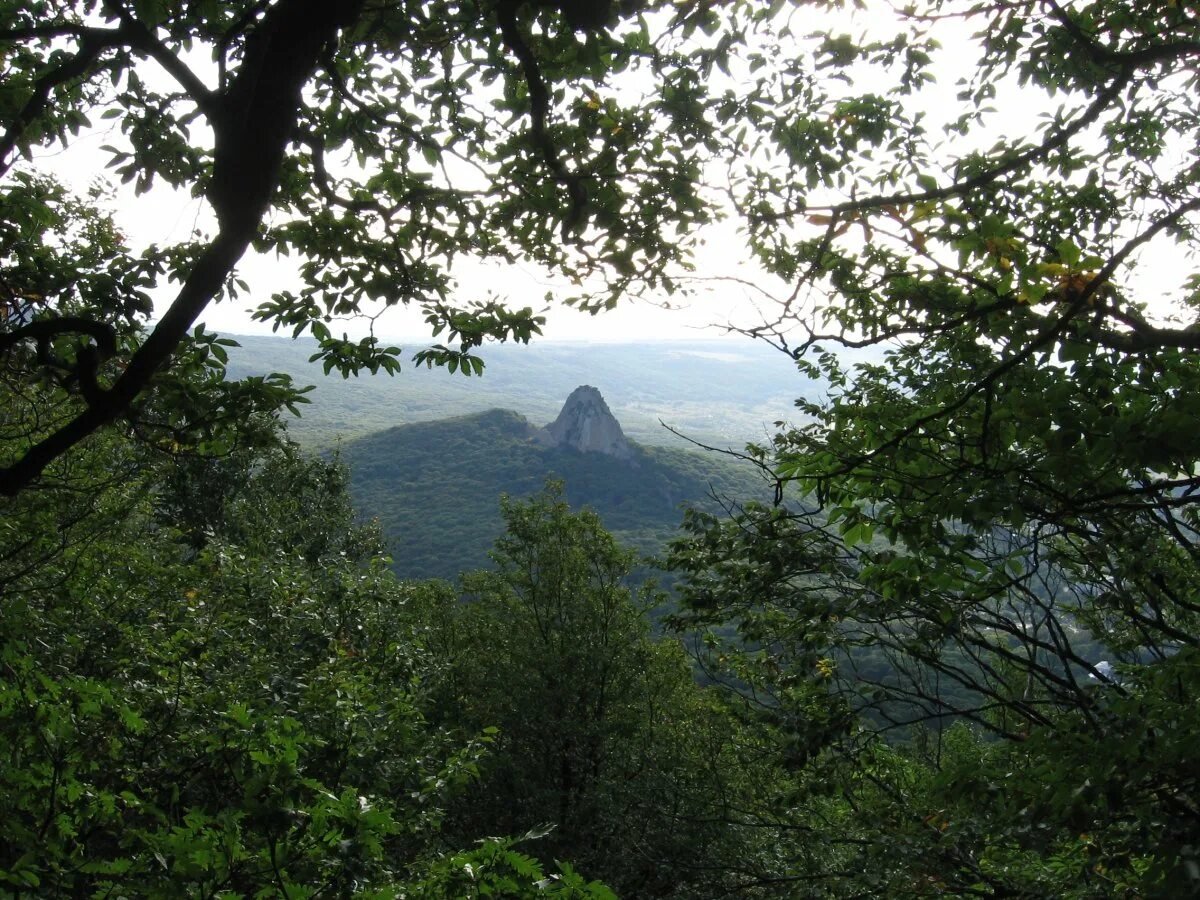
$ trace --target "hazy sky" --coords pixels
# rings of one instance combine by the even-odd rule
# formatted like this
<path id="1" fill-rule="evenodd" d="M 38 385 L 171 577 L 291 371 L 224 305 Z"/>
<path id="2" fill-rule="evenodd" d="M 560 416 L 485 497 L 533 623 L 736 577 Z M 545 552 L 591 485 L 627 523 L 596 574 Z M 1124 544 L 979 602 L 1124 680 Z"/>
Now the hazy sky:
<path id="1" fill-rule="evenodd" d="M 703 234 L 698 276 L 712 280 L 695 282 L 695 297 L 671 300 L 683 308 L 664 309 L 645 301 L 626 301 L 613 311 L 595 317 L 559 306 L 549 308 L 545 338 L 572 340 L 692 339 L 721 336 L 723 325 L 752 326 L 762 320 L 754 303 L 764 303 L 761 295 L 722 276 L 754 281 L 777 294 L 786 293 L 782 285 L 772 282 L 743 260 L 742 244 L 734 224 L 726 222 Z M 117 186 L 115 209 L 117 219 L 134 247 L 187 239 L 195 228 L 212 232 L 212 219 L 202 201 L 161 187 L 137 198 L 129 186 Z M 270 326 L 251 321 L 249 311 L 273 291 L 289 285 L 292 260 L 247 256 L 238 273 L 251 284 L 252 292 L 236 301 L 211 305 L 202 318 L 210 328 L 233 333 L 270 333 Z M 515 306 L 544 307 L 546 290 L 556 287 L 541 273 L 529 267 L 456 263 L 459 301 L 482 299 L 493 291 Z M 918 100 L 933 123 L 958 113 L 956 81 L 972 71 L 977 56 L 967 27 L 951 22 L 937 25 L 945 49 L 938 61 L 938 81 Z M 43 155 L 36 166 L 81 189 L 103 172 L 108 156 L 98 147 L 121 140 L 120 132 L 99 130 L 81 135 L 69 151 Z M 1005 137 L 1018 139 L 1030 133 L 1037 123 L 1037 114 L 1056 105 L 1047 98 L 1010 85 L 1001 92 L 988 128 L 970 143 L 986 147 Z M 408 339 L 428 336 L 419 310 L 398 308 L 388 312 L 374 327 L 381 337 Z M 877 33 L 890 28 L 889 4 L 873 0 L 869 14 L 838 14 L 829 18 L 829 25 L 856 35 L 869 28 Z M 1178 261 L 1153 256 L 1147 269 L 1161 273 L 1177 266 Z M 366 332 L 365 325 L 348 323 L 343 328 L 356 338 Z M 804 12 L 809 31 L 822 27 L 810 8 Z M 155 300 L 164 305 L 175 297 L 169 285 Z"/>
<path id="2" fill-rule="evenodd" d="M 629 299 L 612 311 L 594 316 L 555 304 L 544 310 L 549 320 L 544 334 L 547 339 L 583 340 L 688 339 L 721 336 L 725 325 L 753 326 L 763 319 L 754 305 L 763 298 L 732 281 L 693 282 L 695 295 L 689 298 L 662 298 L 662 305 Z M 185 240 L 197 229 L 212 233 L 214 222 L 204 202 L 187 194 L 160 186 L 139 198 L 129 185 L 115 184 L 114 214 L 134 248 Z M 270 325 L 253 321 L 249 312 L 275 290 L 289 286 L 294 260 L 246 255 L 237 272 L 253 289 L 236 301 L 210 305 L 202 318 L 211 329 L 235 333 L 270 333 Z M 492 291 L 514 306 L 532 306 L 541 312 L 547 291 L 559 288 L 565 295 L 567 286 L 556 285 L 533 267 L 509 266 L 457 260 L 458 300 L 484 299 Z M 122 145 L 125 140 L 114 124 L 79 135 L 68 151 L 47 153 L 38 158 L 37 169 L 51 173 L 82 192 L 95 177 L 103 175 L 109 156 L 98 148 L 107 143 Z M 733 223 L 723 223 L 706 232 L 697 275 L 702 279 L 729 276 L 760 280 L 773 291 L 781 289 L 743 263 L 742 242 Z M 389 310 L 374 326 L 378 336 L 409 339 L 429 336 L 419 308 Z M 863 20 L 841 13 L 829 15 L 829 21 L 861 31 Z M 366 323 L 334 323 L 335 331 L 347 330 L 354 338 L 366 333 Z M 168 285 L 155 296 L 156 307 L 163 308 L 174 298 L 174 285 Z M 811 30 L 821 27 L 815 11 L 804 11 Z M 207 60 L 188 60 L 203 75 Z"/>

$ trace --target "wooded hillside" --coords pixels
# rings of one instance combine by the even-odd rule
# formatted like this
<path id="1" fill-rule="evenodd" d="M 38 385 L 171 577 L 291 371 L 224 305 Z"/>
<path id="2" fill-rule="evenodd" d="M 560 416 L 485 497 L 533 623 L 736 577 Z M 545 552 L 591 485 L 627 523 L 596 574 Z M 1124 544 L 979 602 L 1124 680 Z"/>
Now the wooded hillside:
<path id="1" fill-rule="evenodd" d="M 426 0 L 416 3 L 305 0 L 0 2 L 0 894 L 19 896 L 266 898 L 655 897 L 1190 897 L 1200 892 L 1200 161 L 1200 12 L 1185 0 L 771 0 Z M 309 340 L 323 371 L 364 377 L 424 366 L 475 385 L 494 343 L 525 346 L 544 331 L 543 302 L 594 313 L 643 300 L 669 307 L 697 293 L 745 298 L 760 316 L 734 329 L 781 354 L 799 402 L 746 451 L 773 490 L 760 502 L 688 513 L 668 556 L 679 604 L 669 636 L 651 637 L 647 616 L 662 595 L 629 579 L 637 558 L 556 489 L 501 504 L 493 567 L 446 582 L 397 579 L 378 534 L 354 512 L 347 469 L 288 442 L 279 422 L 310 398 L 286 372 L 229 372 L 231 341 L 198 325 L 216 302 L 251 302 L 257 320 Z M 401 539 L 489 517 L 493 499 L 455 490 L 477 468 L 526 486 L 519 419 L 502 411 L 448 425 L 409 424 L 351 447 L 364 477 L 433 502 L 399 526 Z M 608 423 L 596 443 L 620 455 L 572 473 L 642 540 L 645 520 L 630 498 L 672 501 L 703 477 L 672 451 L 632 450 Z M 522 269 L 549 289 L 537 302 L 462 288 L 462 261 Z M 714 358 L 680 411 L 700 429 L 718 415 L 731 396 Z M 381 339 L 384 312 L 413 311 L 429 338 L 407 349 Z M 241 276 L 251 255 L 279 269 L 255 294 Z M 153 219 L 163 197 L 186 201 L 175 228 Z M 325 420 L 314 435 L 358 429 L 353 421 Z"/>
<path id="2" fill-rule="evenodd" d="M 621 542 L 645 553 L 661 554 L 681 523 L 685 506 L 718 511 L 721 497 L 730 504 L 769 497 L 769 489 L 755 467 L 714 454 L 658 447 L 636 447 L 632 460 L 534 444 L 529 436 L 532 426 L 526 418 L 512 411 L 494 410 L 461 418 L 396 427 L 343 444 L 338 457 L 351 469 L 351 488 L 362 514 L 379 519 L 401 577 L 453 577 L 462 571 L 486 566 L 488 552 L 502 529 L 498 503 L 501 494 L 521 499 L 540 492 L 549 478 L 563 481 L 566 500 L 575 508 L 589 507 Z"/>

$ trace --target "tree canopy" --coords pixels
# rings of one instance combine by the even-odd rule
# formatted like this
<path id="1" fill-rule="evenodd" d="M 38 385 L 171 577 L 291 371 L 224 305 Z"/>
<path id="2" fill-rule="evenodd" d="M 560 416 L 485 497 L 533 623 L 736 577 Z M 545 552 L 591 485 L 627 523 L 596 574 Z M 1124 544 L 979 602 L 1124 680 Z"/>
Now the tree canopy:
<path id="1" fill-rule="evenodd" d="M 690 232 L 711 215 L 697 196 L 698 155 L 711 139 L 699 102 L 712 50 L 684 40 L 714 25 L 712 11 L 664 2 L 549 2 L 323 3 L 310 0 L 189 4 L 104 2 L 5 4 L 0 12 L 4 90 L 0 100 L 0 175 L 5 175 L 6 205 L 17 212 L 5 254 L 5 315 L 0 352 L 35 342 L 44 350 L 33 368 L 61 372 L 76 399 L 69 416 L 46 426 L 3 463 L 0 487 L 12 494 L 99 426 L 131 416 L 207 305 L 240 290 L 234 268 L 248 248 L 295 257 L 299 287 L 259 299 L 260 318 L 319 338 L 327 370 L 396 370 L 400 351 L 370 337 L 356 342 L 335 336 L 329 325 L 338 317 L 373 314 L 372 303 L 419 305 L 435 334 L 450 339 L 418 354 L 418 361 L 477 373 L 483 364 L 470 352 L 488 338 L 527 341 L 541 323 L 530 307 L 511 311 L 493 299 L 455 297 L 450 289 L 452 264 L 459 256 L 536 262 L 601 292 L 576 298 L 587 307 L 609 306 L 623 293 L 670 287 L 669 268 L 688 254 Z M 186 241 L 123 254 L 119 234 L 102 235 L 91 254 L 48 240 L 61 206 L 26 173 L 42 148 L 65 145 L 107 119 L 120 134 L 104 147 L 113 174 L 143 191 L 165 184 L 203 198 L 213 223 Z M 170 289 L 175 295 L 149 332 L 120 340 L 117 318 L 144 321 L 150 293 Z M 97 270 L 88 281 L 65 276 Z"/>
<path id="2" fill-rule="evenodd" d="M 830 858 L 824 876 L 836 885 L 863 864 L 868 883 L 888 892 L 1082 895 L 1185 893 L 1195 889 L 1195 744 L 1197 669 L 1198 348 L 1195 250 L 1199 168 L 1191 151 L 1200 123 L 1194 102 L 1200 21 L 1187 3 L 1040 2 L 931 4 L 898 17 L 899 33 L 876 43 L 823 34 L 813 40 L 813 56 L 766 55 L 745 115 L 755 118 L 740 168 L 738 203 L 759 260 L 787 284 L 778 318 L 756 330 L 831 385 L 826 401 L 799 403 L 798 421 L 756 452 L 779 482 L 777 507 L 749 507 L 731 523 L 696 516 L 674 562 L 691 571 L 684 619 L 694 624 L 738 624 L 738 639 L 712 656 L 793 735 L 798 760 L 817 767 L 859 760 L 862 845 Z M 961 22 L 980 56 L 940 129 L 916 101 L 930 79 L 938 35 Z M 1054 104 L 1027 134 L 998 133 L 989 127 L 1020 84 Z M 875 757 L 884 738 L 912 741 L 921 774 Z M 1147 279 L 1136 263 L 1151 253 L 1174 261 Z M 845 80 L 814 78 L 811 60 Z M 869 361 L 850 365 L 845 351 L 865 349 Z M 872 862 L 841 866 L 861 853 Z"/>
<path id="3" fill-rule="evenodd" d="M 482 833 L 519 834 L 541 827 L 549 831 L 528 850 L 543 860 L 568 859 L 622 896 L 703 897 L 735 888 L 738 873 L 770 841 L 727 818 L 726 803 L 769 771 L 737 756 L 741 731 L 724 711 L 719 693 L 698 687 L 681 644 L 652 638 L 648 612 L 668 599 L 650 584 L 629 585 L 638 556 L 618 546 L 592 511 L 572 512 L 562 498 L 562 482 L 553 482 L 526 503 L 505 497 L 501 503 L 506 529 L 493 551 L 494 569 L 467 573 L 459 579 L 460 592 L 445 591 L 422 618 L 431 623 L 428 647 L 445 665 L 433 691 L 446 722 L 474 735 L 489 724 L 497 728 L 494 745 L 480 767 L 480 779 L 448 808 L 445 828 L 448 839 Z"/>

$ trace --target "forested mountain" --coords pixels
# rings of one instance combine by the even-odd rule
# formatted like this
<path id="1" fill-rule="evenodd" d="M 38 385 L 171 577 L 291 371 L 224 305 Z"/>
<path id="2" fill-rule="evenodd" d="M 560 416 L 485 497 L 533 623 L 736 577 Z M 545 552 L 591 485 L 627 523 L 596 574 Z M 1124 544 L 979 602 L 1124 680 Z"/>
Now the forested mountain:
<path id="1" fill-rule="evenodd" d="M 569 445 L 549 446 L 534 439 L 537 430 L 525 417 L 513 411 L 496 409 L 463 417 L 394 427 L 342 444 L 339 457 L 350 467 L 352 492 L 361 513 L 378 517 L 393 554 L 395 571 L 405 577 L 447 577 L 488 564 L 487 553 L 502 528 L 497 502 L 502 494 L 525 498 L 542 490 L 548 478 L 564 482 L 566 499 L 574 507 L 595 509 L 603 523 L 621 542 L 647 553 L 661 552 L 678 527 L 685 505 L 707 510 L 718 509 L 720 497 L 734 503 L 767 498 L 768 490 L 755 467 L 719 454 L 631 443 L 629 457 L 582 451 Z"/>

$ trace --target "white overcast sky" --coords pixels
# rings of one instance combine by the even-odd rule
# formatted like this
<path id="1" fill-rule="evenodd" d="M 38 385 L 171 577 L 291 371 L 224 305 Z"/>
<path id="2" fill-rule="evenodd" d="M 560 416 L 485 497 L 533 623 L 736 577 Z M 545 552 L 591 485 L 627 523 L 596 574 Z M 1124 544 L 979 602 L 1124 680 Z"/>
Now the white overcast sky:
<path id="1" fill-rule="evenodd" d="M 548 308 L 544 339 L 608 341 L 720 338 L 727 323 L 750 327 L 762 320 L 755 306 L 764 302 L 759 294 L 722 276 L 756 282 L 780 295 L 785 291 L 745 263 L 735 222 L 713 226 L 704 236 L 696 274 L 715 280 L 696 283 L 694 297 L 670 300 L 674 308 L 666 309 L 646 301 L 626 301 L 610 312 L 594 317 L 559 305 Z M 119 224 L 134 247 L 186 240 L 197 227 L 211 232 L 212 221 L 203 201 L 160 187 L 138 198 L 129 186 L 118 186 L 113 208 Z M 209 306 L 202 319 L 210 329 L 239 334 L 270 333 L 270 326 L 251 320 L 250 310 L 275 290 L 289 286 L 292 261 L 249 255 L 239 268 L 239 276 L 249 282 L 252 291 L 237 300 Z M 545 307 L 544 295 L 555 286 L 533 268 L 458 261 L 455 269 L 460 303 L 495 293 L 514 306 Z M 917 102 L 925 109 L 930 125 L 958 114 L 957 79 L 971 72 L 978 57 L 969 28 L 958 22 L 941 22 L 935 32 L 944 45 L 936 66 L 937 80 Z M 1058 103 L 1014 84 L 1001 91 L 987 129 L 970 142 L 984 148 L 1005 137 L 1019 138 L 1032 132 L 1039 113 L 1053 109 Z M 38 159 L 36 169 L 52 173 L 81 191 L 104 170 L 107 155 L 98 148 L 120 134 L 99 129 L 79 136 L 68 151 L 47 153 Z M 891 5 L 881 0 L 869 0 L 867 12 L 841 12 L 827 16 L 827 28 L 857 35 L 891 29 Z M 374 326 L 377 336 L 404 341 L 429 340 L 419 309 L 396 308 L 387 312 Z M 1179 267 L 1179 261 L 1159 255 L 1144 260 L 1146 270 L 1159 275 Z M 810 7 L 804 10 L 806 28 L 813 32 L 823 27 Z M 341 329 L 358 338 L 366 333 L 366 324 L 346 323 Z M 168 289 L 155 298 L 157 304 L 169 304 L 175 293 Z"/>

